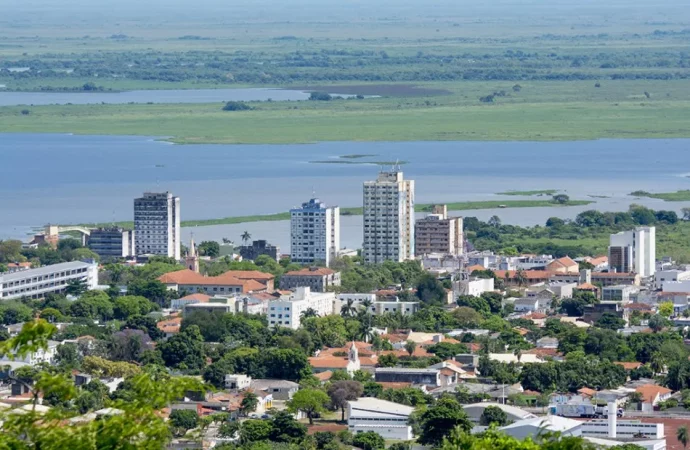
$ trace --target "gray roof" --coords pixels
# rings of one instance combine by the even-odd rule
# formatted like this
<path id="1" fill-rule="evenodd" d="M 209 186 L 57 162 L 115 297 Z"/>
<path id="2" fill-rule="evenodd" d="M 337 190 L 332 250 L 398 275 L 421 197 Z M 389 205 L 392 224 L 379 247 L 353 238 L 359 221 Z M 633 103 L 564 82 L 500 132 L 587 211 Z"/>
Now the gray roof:
<path id="1" fill-rule="evenodd" d="M 95 265 L 95 263 L 88 263 L 80 261 L 72 261 L 74 262 L 69 262 L 40 267 L 35 269 L 31 269 L 19 271 L 3 275 L 0 275 L 0 281 L 7 282 L 48 275 L 57 272 L 86 268 Z"/>
<path id="2" fill-rule="evenodd" d="M 274 379 L 258 379 L 252 381 L 250 385 L 252 389 L 260 390 L 273 389 L 298 389 L 300 384 L 290 381 L 286 380 Z"/>
<path id="3" fill-rule="evenodd" d="M 481 415 L 486 408 L 490 406 L 497 407 L 504 411 L 507 414 L 512 416 L 516 418 L 522 419 L 535 418 L 536 416 L 529 412 L 514 406 L 491 402 L 481 402 L 462 406 L 465 411 L 469 411 L 476 410 L 477 412 L 482 411 L 476 415 Z"/>

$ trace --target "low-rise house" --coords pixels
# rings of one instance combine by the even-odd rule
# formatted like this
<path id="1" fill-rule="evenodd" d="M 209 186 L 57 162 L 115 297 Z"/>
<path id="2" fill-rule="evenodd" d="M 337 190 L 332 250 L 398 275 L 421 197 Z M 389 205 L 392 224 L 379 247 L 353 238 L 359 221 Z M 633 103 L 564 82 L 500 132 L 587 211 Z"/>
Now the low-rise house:
<path id="1" fill-rule="evenodd" d="M 602 301 L 616 301 L 625 303 L 629 303 L 631 300 L 631 295 L 632 295 L 640 291 L 639 287 L 632 285 L 615 285 L 611 286 L 607 286 L 602 289 Z"/>
<path id="2" fill-rule="evenodd" d="M 641 278 L 639 274 L 633 273 L 604 272 L 592 272 L 591 277 L 591 283 L 600 283 L 603 287 L 622 284 L 625 285 L 632 285 L 639 286 L 641 282 Z"/>
<path id="3" fill-rule="evenodd" d="M 360 370 L 361 366 L 357 345 L 353 342 L 347 350 L 347 352 L 343 351 L 341 352 L 346 354 L 346 356 L 341 356 L 334 354 L 339 352 L 321 352 L 317 356 L 309 358 L 309 363 L 311 366 L 314 373 L 339 370 L 345 370 L 351 377 L 355 371 Z"/>
<path id="4" fill-rule="evenodd" d="M 209 313 L 222 314 L 234 314 L 236 311 L 236 304 L 234 298 L 226 298 L 224 302 L 215 301 L 206 303 L 192 303 L 184 305 L 183 310 L 183 318 L 195 312 L 204 311 Z"/>
<path id="5" fill-rule="evenodd" d="M 34 365 L 42 363 L 52 364 L 54 361 L 57 354 L 57 349 L 61 342 L 49 340 L 45 349 L 41 348 L 30 352 L 23 356 L 17 355 L 12 356 L 10 355 L 3 355 L 0 361 L 11 361 L 21 363 L 25 363 L 29 365 Z"/>
<path id="6" fill-rule="evenodd" d="M 477 297 L 486 292 L 491 292 L 495 291 L 495 282 L 494 278 L 487 278 L 471 277 L 465 280 L 456 280 L 452 283 L 454 299 L 461 295 L 468 295 Z"/>
<path id="7" fill-rule="evenodd" d="M 543 359 L 536 355 L 523 352 L 522 354 L 516 355 L 513 353 L 489 353 L 488 356 L 489 359 L 495 361 L 507 363 L 541 363 L 545 362 Z"/>
<path id="8" fill-rule="evenodd" d="M 82 373 L 74 374 L 74 384 L 78 387 L 87 384 L 93 380 L 98 380 L 105 385 L 108 389 L 110 393 L 113 393 L 118 387 L 120 383 L 124 381 L 124 378 L 114 377 L 98 377 L 93 375 Z"/>
<path id="9" fill-rule="evenodd" d="M 189 304 L 204 303 L 208 303 L 211 296 L 205 294 L 199 293 L 195 293 L 183 297 L 179 299 L 175 299 L 171 300 L 171 309 L 176 310 L 182 309 L 185 305 Z"/>
<path id="10" fill-rule="evenodd" d="M 244 294 L 252 292 L 273 292 L 273 275 L 255 271 L 229 271 L 217 276 L 210 277 L 204 276 L 192 270 L 184 269 L 183 270 L 167 273 L 157 279 L 170 290 L 185 291 L 191 293 L 203 293 L 209 295 L 223 295 Z"/>
<path id="11" fill-rule="evenodd" d="M 226 389 L 233 390 L 242 390 L 250 388 L 252 379 L 249 376 L 241 374 L 226 374 L 225 379 L 225 385 Z"/>
<path id="12" fill-rule="evenodd" d="M 545 269 L 550 272 L 554 273 L 575 274 L 579 274 L 579 264 L 569 257 L 566 256 L 555 260 L 548 264 Z"/>
<path id="13" fill-rule="evenodd" d="M 669 399 L 673 391 L 665 387 L 652 384 L 647 384 L 638 387 L 635 391 L 642 395 L 641 407 L 642 411 L 649 412 L 653 411 L 655 406 L 661 402 Z"/>
<path id="14" fill-rule="evenodd" d="M 299 389 L 299 384 L 288 380 L 266 379 L 251 380 L 250 389 L 256 392 L 264 392 L 272 395 L 273 400 L 290 400 Z"/>
<path id="15" fill-rule="evenodd" d="M 585 311 L 582 320 L 589 323 L 594 324 L 605 314 L 611 314 L 624 320 L 627 322 L 629 317 L 629 312 L 619 302 L 611 301 L 603 301 L 597 304 L 585 306 Z"/>
<path id="16" fill-rule="evenodd" d="M 530 285 L 548 282 L 553 273 L 553 272 L 542 270 L 530 270 L 520 271 L 520 277 L 517 276 L 519 271 L 503 271 L 499 270 L 495 272 L 496 277 L 503 280 L 507 286 L 515 286 Z"/>
<path id="17" fill-rule="evenodd" d="M 326 292 L 330 286 L 341 286 L 340 273 L 327 268 L 319 267 L 311 267 L 295 271 L 291 271 L 283 274 L 280 280 L 280 285 L 281 289 L 289 290 L 301 287 L 309 287 L 312 292 Z"/>
<path id="18" fill-rule="evenodd" d="M 349 432 L 355 434 L 372 431 L 382 436 L 384 439 L 409 441 L 413 439 L 412 427 L 408 424 L 410 416 L 414 411 L 413 407 L 374 398 L 366 397 L 362 397 L 357 400 L 348 402 L 347 419 Z"/>

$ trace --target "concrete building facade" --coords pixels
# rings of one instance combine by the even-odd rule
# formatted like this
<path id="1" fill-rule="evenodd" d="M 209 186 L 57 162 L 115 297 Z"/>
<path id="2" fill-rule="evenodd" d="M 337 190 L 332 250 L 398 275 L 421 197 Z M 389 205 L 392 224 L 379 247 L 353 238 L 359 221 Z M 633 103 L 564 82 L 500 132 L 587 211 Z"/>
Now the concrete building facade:
<path id="1" fill-rule="evenodd" d="M 98 254 L 102 260 L 126 258 L 134 255 L 134 231 L 125 229 L 118 227 L 112 227 L 108 228 L 99 228 L 91 230 L 87 243 L 89 249 Z"/>
<path id="2" fill-rule="evenodd" d="M 380 435 L 385 439 L 401 440 L 406 441 L 413 439 L 412 427 L 408 423 L 410 415 L 414 412 L 414 408 L 409 406 L 369 397 L 362 397 L 355 401 L 348 402 L 348 430 L 354 434 L 371 431 L 375 432 Z"/>
<path id="3" fill-rule="evenodd" d="M 381 263 L 388 260 L 400 262 L 413 258 L 415 249 L 413 224 L 414 218 L 414 180 L 403 180 L 403 173 L 397 170 L 389 172 L 380 172 L 376 181 L 365 181 L 363 189 L 363 258 L 366 263 Z"/>
<path id="4" fill-rule="evenodd" d="M 321 293 L 311 292 L 310 287 L 298 287 L 293 294 L 281 296 L 279 299 L 269 301 L 268 306 L 268 323 L 270 328 L 280 326 L 297 330 L 301 324 L 301 314 L 309 309 L 314 310 L 318 316 L 323 316 L 330 315 L 339 310 L 336 297 L 334 293 Z"/>
<path id="5" fill-rule="evenodd" d="M 434 205 L 432 214 L 427 215 L 426 217 L 415 222 L 415 254 L 419 256 L 436 253 L 459 256 L 463 254 L 463 219 L 459 217 L 448 218 L 446 205 Z"/>
<path id="6" fill-rule="evenodd" d="M 340 286 L 341 282 L 340 273 L 327 268 L 312 267 L 295 271 L 291 271 L 283 274 L 280 280 L 280 288 L 284 290 L 288 290 L 300 287 L 309 287 L 312 292 L 325 292 L 329 286 Z"/>
<path id="7" fill-rule="evenodd" d="M 317 198 L 313 198 L 304 203 L 300 207 L 290 210 L 291 220 L 291 242 L 290 255 L 293 262 L 304 264 L 313 264 L 317 262 L 323 262 L 327 267 L 337 255 L 340 244 L 340 207 L 328 207 Z"/>
<path id="8" fill-rule="evenodd" d="M 240 256 L 244 259 L 253 261 L 262 255 L 266 255 L 277 261 L 280 259 L 280 251 L 279 247 L 272 245 L 265 240 L 254 240 L 251 245 L 244 245 L 239 248 Z"/>
<path id="9" fill-rule="evenodd" d="M 35 298 L 42 298 L 49 293 L 62 293 L 72 280 L 83 280 L 88 289 L 94 289 L 98 284 L 98 265 L 94 262 L 88 262 L 74 261 L 4 274 L 0 274 L 0 299 L 5 300 L 24 297 Z"/>
<path id="10" fill-rule="evenodd" d="M 174 197 L 171 192 L 157 193 L 147 192 L 140 198 L 134 200 L 135 255 L 161 255 L 180 260 L 181 256 L 180 217 L 180 197 Z"/>
<path id="11" fill-rule="evenodd" d="M 656 270 L 656 232 L 655 227 L 636 227 L 634 230 L 612 234 L 610 238 L 609 252 L 608 257 L 610 270 L 623 273 L 634 272 L 639 274 L 644 278 L 653 276 Z"/>

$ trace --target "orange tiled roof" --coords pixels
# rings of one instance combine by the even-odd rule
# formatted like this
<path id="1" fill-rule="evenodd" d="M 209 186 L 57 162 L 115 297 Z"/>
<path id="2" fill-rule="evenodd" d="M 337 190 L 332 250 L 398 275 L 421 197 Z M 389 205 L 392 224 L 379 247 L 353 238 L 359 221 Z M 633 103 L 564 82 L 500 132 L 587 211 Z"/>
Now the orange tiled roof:
<path id="1" fill-rule="evenodd" d="M 320 356 L 318 357 L 310 357 L 309 360 L 310 365 L 315 368 L 330 368 L 343 369 L 347 367 L 349 362 L 348 358 L 343 357 L 323 356 L 325 357 Z"/>
<path id="2" fill-rule="evenodd" d="M 335 273 L 332 269 L 320 267 L 318 268 L 304 268 L 299 270 L 287 272 L 282 276 L 322 276 L 331 275 Z"/>
<path id="3" fill-rule="evenodd" d="M 457 372 L 449 368 L 442 368 L 441 370 L 440 368 L 440 373 L 445 376 L 453 376 L 457 374 Z"/>
<path id="4" fill-rule="evenodd" d="M 363 357 L 359 357 L 361 367 L 362 366 L 367 366 L 372 367 L 376 365 L 378 361 L 379 360 L 375 357 Z"/>
<path id="5" fill-rule="evenodd" d="M 652 306 L 647 304 L 641 303 L 630 303 L 623 305 L 624 310 L 625 309 L 629 309 L 643 311 L 650 311 L 652 310 Z"/>
<path id="6" fill-rule="evenodd" d="M 542 357 L 553 357 L 562 356 L 562 353 L 556 349 L 548 348 L 534 348 L 522 352 L 525 354 L 533 354 Z"/>
<path id="7" fill-rule="evenodd" d="M 576 287 L 576 289 L 583 290 L 598 290 L 598 287 L 590 283 L 582 283 Z"/>
<path id="8" fill-rule="evenodd" d="M 471 274 L 475 271 L 482 271 L 487 270 L 484 266 L 478 265 L 472 265 L 467 268 L 467 272 L 470 274 Z"/>
<path id="9" fill-rule="evenodd" d="M 537 320 L 544 319 L 548 316 L 546 314 L 542 313 L 535 312 L 528 315 L 524 316 L 524 318 L 528 319 Z"/>
<path id="10" fill-rule="evenodd" d="M 587 396 L 592 397 L 596 394 L 596 391 L 590 388 L 584 387 L 576 391 L 579 393 Z"/>
<path id="11" fill-rule="evenodd" d="M 592 278 L 620 278 L 633 277 L 637 275 L 633 272 L 629 273 L 605 272 L 604 272 L 594 272 L 591 274 Z"/>
<path id="12" fill-rule="evenodd" d="M 329 370 L 330 371 L 326 371 L 314 374 L 315 377 L 322 382 L 329 381 L 333 374 L 333 372 Z"/>
<path id="13" fill-rule="evenodd" d="M 21 262 L 17 263 L 8 263 L 5 265 L 9 268 L 28 268 L 32 267 L 32 263 L 30 262 Z"/>
<path id="14" fill-rule="evenodd" d="M 157 279 L 164 284 L 191 285 L 208 285 L 231 286 L 241 286 L 244 293 L 256 290 L 263 290 L 266 286 L 262 283 L 251 278 L 239 278 L 233 275 L 233 270 L 214 277 L 206 277 L 188 269 L 167 273 Z"/>
<path id="15" fill-rule="evenodd" d="M 608 257 L 604 255 L 603 256 L 591 257 L 585 259 L 585 261 L 595 266 L 608 263 Z"/>
<path id="16" fill-rule="evenodd" d="M 672 390 L 669 389 L 662 386 L 649 384 L 640 386 L 635 390 L 642 395 L 643 401 L 648 403 L 652 403 L 656 397 L 662 395 L 672 393 Z"/>
<path id="17" fill-rule="evenodd" d="M 225 273 L 224 275 L 229 275 L 233 277 L 237 278 L 241 280 L 246 280 L 250 279 L 255 280 L 271 280 L 275 278 L 275 276 L 269 273 L 262 272 L 254 270 L 232 270 Z"/>
<path id="18" fill-rule="evenodd" d="M 157 323 L 157 328 L 162 331 L 166 333 L 176 333 L 180 331 L 182 319 L 181 317 L 176 317 L 176 318 L 164 320 Z"/>
<path id="19" fill-rule="evenodd" d="M 614 362 L 614 364 L 622 366 L 625 370 L 631 370 L 636 369 L 644 365 L 640 362 Z"/>
<path id="20" fill-rule="evenodd" d="M 191 294 L 184 297 L 180 298 L 180 300 L 195 300 L 201 303 L 207 303 L 211 297 L 211 296 L 205 294 L 199 293 L 194 293 L 196 294 Z"/>

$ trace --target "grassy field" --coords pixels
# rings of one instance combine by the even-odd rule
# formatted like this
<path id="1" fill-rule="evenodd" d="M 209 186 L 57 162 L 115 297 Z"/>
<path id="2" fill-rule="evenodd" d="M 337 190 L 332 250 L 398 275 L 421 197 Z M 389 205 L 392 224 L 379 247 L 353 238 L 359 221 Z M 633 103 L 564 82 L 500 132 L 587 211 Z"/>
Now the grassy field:
<path id="1" fill-rule="evenodd" d="M 591 201 L 577 200 L 572 200 L 564 205 L 559 205 L 549 200 L 507 200 L 503 201 L 489 201 L 463 202 L 447 203 L 448 210 L 453 211 L 459 211 L 498 208 L 501 204 L 507 208 L 518 208 L 552 206 L 574 206 L 591 204 Z M 229 225 L 243 223 L 270 221 L 281 221 L 290 219 L 290 212 L 281 212 L 282 213 L 246 216 L 237 216 L 213 219 L 193 220 L 181 221 L 181 227 L 190 227 L 220 225 Z M 363 211 L 362 207 L 340 207 L 341 215 L 362 215 Z M 427 204 L 415 204 L 415 212 L 430 212 L 434 204 L 430 203 Z M 133 222 L 129 221 L 115 223 L 115 225 L 131 229 L 133 226 Z M 97 227 L 112 226 L 114 223 L 105 223 L 103 224 L 81 224 L 82 226 L 91 227 Z"/>
<path id="2" fill-rule="evenodd" d="M 576 140 L 606 138 L 635 138 L 690 137 L 687 119 L 690 114 L 690 80 L 664 81 L 638 81 L 616 80 L 596 89 L 591 82 L 541 82 L 523 83 L 521 91 L 496 100 L 494 104 L 481 104 L 477 98 L 497 89 L 510 89 L 511 82 L 461 82 L 424 84 L 431 87 L 442 87 L 451 91 L 451 95 L 422 98 L 377 98 L 357 100 L 252 103 L 253 111 L 221 111 L 221 104 L 123 105 L 77 105 L 0 108 L 0 120 L 3 132 L 56 132 L 60 133 L 162 136 L 181 144 L 202 143 L 308 143 L 322 141 L 509 140 Z M 653 93 L 649 100 L 642 95 L 645 91 Z"/>
<path id="3" fill-rule="evenodd" d="M 641 197 L 645 197 L 659 199 L 666 201 L 690 201 L 690 190 L 681 190 L 676 192 L 664 193 L 651 193 L 644 191 L 636 191 L 631 193 L 630 196 Z"/>

